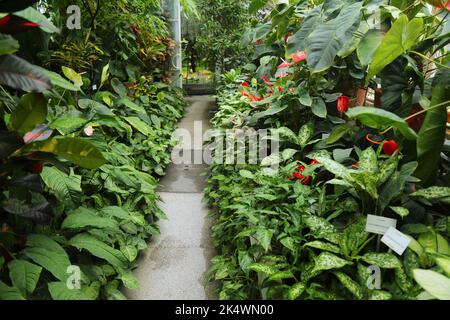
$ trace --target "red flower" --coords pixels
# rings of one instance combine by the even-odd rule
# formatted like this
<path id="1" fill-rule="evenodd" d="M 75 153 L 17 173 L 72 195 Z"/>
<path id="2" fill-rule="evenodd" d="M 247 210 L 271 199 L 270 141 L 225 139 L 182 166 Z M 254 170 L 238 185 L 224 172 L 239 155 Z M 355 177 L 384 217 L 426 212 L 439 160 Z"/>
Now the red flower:
<path id="1" fill-rule="evenodd" d="M 277 87 L 277 88 L 279 92 L 283 92 L 283 88 L 280 86 Z"/>
<path id="2" fill-rule="evenodd" d="M 11 19 L 11 16 L 7 15 L 9 16 L 5 16 L 5 17 L 0 19 L 0 28 L 7 24 Z"/>
<path id="3" fill-rule="evenodd" d="M 383 146 L 383 150 L 386 155 L 391 156 L 400 148 L 395 140 L 388 140 L 384 142 Z"/>
<path id="4" fill-rule="evenodd" d="M 297 165 L 298 171 L 293 171 L 293 175 L 296 179 L 301 180 L 301 184 L 305 185 L 309 185 L 311 182 L 312 178 L 309 176 L 305 176 L 301 174 L 305 169 L 305 167 L 299 164 Z"/>
<path id="5" fill-rule="evenodd" d="M 281 64 L 276 68 L 280 69 L 283 69 L 291 67 L 294 63 L 289 63 L 285 62 Z"/>
<path id="6" fill-rule="evenodd" d="M 316 160 L 312 160 L 310 164 L 310 165 L 319 164 L 321 164 Z"/>
<path id="7" fill-rule="evenodd" d="M 43 166 L 41 162 L 34 162 L 30 167 L 30 172 L 36 174 L 40 174 L 42 172 L 43 168 Z"/>
<path id="8" fill-rule="evenodd" d="M 343 113 L 347 111 L 348 109 L 350 100 L 349 99 L 347 96 L 342 96 L 338 98 L 337 103 L 337 108 L 340 113 Z"/>
<path id="9" fill-rule="evenodd" d="M 243 97 L 249 97 L 249 94 L 244 90 L 242 90 L 241 93 Z"/>
<path id="10" fill-rule="evenodd" d="M 431 1 L 434 6 L 439 9 L 444 9 L 450 10 L 450 1 L 443 2 L 445 1 L 442 0 L 433 0 L 435 1 Z"/>
<path id="11" fill-rule="evenodd" d="M 250 94 L 250 101 L 252 102 L 256 102 L 264 100 L 264 98 L 263 97 L 259 97 L 252 94 Z"/>
<path id="12" fill-rule="evenodd" d="M 306 53 L 305 51 L 301 51 L 295 54 L 292 54 L 292 56 L 294 63 L 296 63 L 306 60 L 307 56 L 306 57 Z"/>
<path id="13" fill-rule="evenodd" d="M 243 81 L 242 84 L 243 87 L 249 87 L 248 83 L 245 81 Z"/>

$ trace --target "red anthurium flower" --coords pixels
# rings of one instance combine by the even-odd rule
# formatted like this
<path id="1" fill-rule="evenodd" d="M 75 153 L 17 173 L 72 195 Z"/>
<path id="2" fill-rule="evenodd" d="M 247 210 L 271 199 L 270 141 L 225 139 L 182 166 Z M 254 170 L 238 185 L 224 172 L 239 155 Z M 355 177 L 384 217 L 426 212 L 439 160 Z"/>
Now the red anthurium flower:
<path id="1" fill-rule="evenodd" d="M 281 64 L 276 68 L 280 69 L 283 69 L 291 67 L 294 63 L 289 63 L 285 62 Z"/>
<path id="2" fill-rule="evenodd" d="M 277 88 L 279 92 L 283 92 L 283 88 L 280 86 L 277 87 Z"/>
<path id="3" fill-rule="evenodd" d="M 242 84 L 243 87 L 249 87 L 248 83 L 245 81 L 243 81 Z"/>
<path id="4" fill-rule="evenodd" d="M 0 19 L 0 28 L 4 26 L 11 20 L 11 16 L 5 16 L 4 18 Z"/>
<path id="5" fill-rule="evenodd" d="M 249 97 L 249 94 L 244 90 L 242 90 L 241 93 L 243 97 Z"/>
<path id="6" fill-rule="evenodd" d="M 349 99 L 347 96 L 342 96 L 338 98 L 337 103 L 337 108 L 340 113 L 343 113 L 347 111 L 348 109 L 350 100 Z"/>
<path id="7" fill-rule="evenodd" d="M 388 140 L 384 142 L 383 146 L 383 150 L 386 155 L 391 156 L 400 148 L 395 140 Z"/>
<path id="8" fill-rule="evenodd" d="M 311 161 L 310 165 L 319 164 L 321 164 L 316 160 L 315 159 Z"/>
<path id="9" fill-rule="evenodd" d="M 434 6 L 439 9 L 444 9 L 450 10 L 450 1 L 438 0 L 432 0 L 430 1 L 426 1 Z"/>
<path id="10" fill-rule="evenodd" d="M 302 173 L 305 169 L 305 167 L 300 164 L 297 164 L 298 171 L 294 171 L 293 174 L 293 176 L 297 179 L 302 181 L 300 182 L 304 185 L 308 185 L 311 183 L 312 179 L 310 176 L 305 177 Z"/>
<path id="11" fill-rule="evenodd" d="M 305 51 L 301 51 L 297 53 L 292 55 L 292 56 L 294 63 L 296 63 L 306 60 L 307 56 L 306 57 L 306 53 Z"/>
<path id="12" fill-rule="evenodd" d="M 40 25 L 36 23 L 28 21 L 22 18 L 17 16 L 13 16 L 9 15 L 4 17 L 0 20 L 0 32 L 3 33 L 10 34 L 14 34 L 26 31 L 30 28 L 40 27 Z"/>

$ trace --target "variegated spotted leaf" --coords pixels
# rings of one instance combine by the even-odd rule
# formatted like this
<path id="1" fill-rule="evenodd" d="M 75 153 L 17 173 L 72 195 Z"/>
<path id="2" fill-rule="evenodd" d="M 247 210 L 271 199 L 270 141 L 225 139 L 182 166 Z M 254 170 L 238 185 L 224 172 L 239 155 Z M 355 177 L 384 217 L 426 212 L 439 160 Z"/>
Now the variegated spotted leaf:
<path id="1" fill-rule="evenodd" d="M 275 274 L 280 271 L 275 266 L 264 264 L 258 263 L 254 263 L 249 266 L 248 265 L 248 269 L 256 272 L 259 273 L 269 276 L 270 276 Z"/>
<path id="2" fill-rule="evenodd" d="M 394 173 L 397 170 L 399 158 L 398 160 L 398 153 L 397 153 L 391 157 L 380 165 L 380 172 L 379 172 L 377 185 L 380 186 L 386 182 Z"/>
<path id="3" fill-rule="evenodd" d="M 364 295 L 364 291 L 363 290 L 358 283 L 351 279 L 351 277 L 346 274 L 342 272 L 334 272 L 334 273 L 338 279 L 346 289 L 348 289 L 356 298 L 360 300 L 363 299 Z"/>
<path id="4" fill-rule="evenodd" d="M 395 269 L 395 281 L 402 291 L 406 293 L 411 292 L 409 291 L 413 289 L 413 284 L 411 280 L 406 273 L 403 267 L 401 267 Z"/>
<path id="5" fill-rule="evenodd" d="M 298 136 L 298 142 L 303 149 L 309 142 L 313 136 L 314 132 L 314 126 L 312 122 L 309 122 L 301 127 Z"/>
<path id="6" fill-rule="evenodd" d="M 392 299 L 392 294 L 388 292 L 381 290 L 371 290 L 369 294 L 369 300 L 388 300 Z"/>
<path id="7" fill-rule="evenodd" d="M 273 129 L 271 131 L 271 136 L 275 138 L 279 136 L 279 140 L 283 141 L 287 141 L 295 144 L 299 144 L 297 135 L 290 129 L 286 127 L 279 127 L 281 128 Z"/>
<path id="8" fill-rule="evenodd" d="M 322 271 L 334 269 L 339 269 L 347 265 L 351 265 L 352 263 L 337 256 L 331 253 L 325 252 L 324 252 L 313 258 L 315 259 L 314 260 L 314 268 L 312 272 L 314 274 Z"/>
<path id="9" fill-rule="evenodd" d="M 410 212 L 407 208 L 403 207 L 396 207 L 390 206 L 392 207 L 388 207 L 391 209 L 402 218 L 404 218 L 410 214 Z"/>
<path id="10" fill-rule="evenodd" d="M 335 244 L 338 244 L 340 239 L 340 235 L 338 231 L 335 226 L 325 219 L 323 218 L 312 215 L 303 216 L 303 221 L 307 227 L 309 227 L 314 235 L 318 238 L 322 238 L 327 240 Z"/>
<path id="11" fill-rule="evenodd" d="M 372 147 L 369 147 L 361 153 L 359 161 L 359 167 L 361 171 L 365 171 L 374 174 L 378 173 L 378 164 L 376 152 L 374 151 Z"/>
<path id="12" fill-rule="evenodd" d="M 441 187 L 435 186 L 429 188 L 420 190 L 410 195 L 413 197 L 422 198 L 424 198 L 428 200 L 445 200 L 446 202 L 450 201 L 450 187 Z"/>
<path id="13" fill-rule="evenodd" d="M 266 282 L 283 280 L 286 279 L 290 279 L 295 278 L 294 274 L 290 271 L 281 271 L 271 275 L 266 281 Z"/>
<path id="14" fill-rule="evenodd" d="M 353 179 L 356 183 L 358 185 L 359 189 L 366 191 L 373 199 L 377 199 L 378 197 L 377 180 L 377 176 L 369 172 L 363 172 L 365 171 L 361 172 L 355 172 L 350 174 Z"/>
<path id="15" fill-rule="evenodd" d="M 303 245 L 306 247 L 310 247 L 339 254 L 341 251 L 339 247 L 333 244 L 317 240 L 315 241 L 309 242 Z"/>
<path id="16" fill-rule="evenodd" d="M 306 289 L 306 285 L 304 282 L 300 282 L 291 286 L 291 287 L 288 291 L 288 296 L 289 300 L 295 300 L 299 298 L 305 290 Z"/>
<path id="17" fill-rule="evenodd" d="M 394 255 L 390 253 L 378 253 L 370 252 L 366 254 L 360 259 L 371 265 L 373 265 L 377 266 L 381 268 L 390 269 L 402 268 L 402 265 L 400 260 Z"/>
<path id="18" fill-rule="evenodd" d="M 353 222 L 346 227 L 342 233 L 340 244 L 340 249 L 341 247 L 343 253 L 346 257 L 351 258 L 356 257 L 363 246 L 369 238 L 369 233 L 365 230 L 367 219 L 365 216 L 359 215 Z"/>
<path id="19" fill-rule="evenodd" d="M 341 178 L 349 182 L 351 182 L 354 180 L 350 174 L 350 169 L 349 171 L 346 167 L 339 163 L 326 157 L 319 156 L 314 158 L 316 159 L 316 160 L 326 168 L 326 169 L 337 177 Z"/>

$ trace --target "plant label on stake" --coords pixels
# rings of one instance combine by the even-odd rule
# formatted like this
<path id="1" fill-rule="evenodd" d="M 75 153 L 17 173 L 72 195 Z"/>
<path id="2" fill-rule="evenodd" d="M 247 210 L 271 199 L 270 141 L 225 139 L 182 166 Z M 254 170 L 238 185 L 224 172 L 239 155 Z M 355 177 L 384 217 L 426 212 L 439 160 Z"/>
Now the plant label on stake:
<path id="1" fill-rule="evenodd" d="M 382 235 L 384 235 L 390 227 L 396 228 L 397 222 L 397 220 L 373 215 L 368 215 L 367 219 L 366 230 L 368 232 L 377 234 Z"/>
<path id="2" fill-rule="evenodd" d="M 400 255 L 402 255 L 411 242 L 411 239 L 407 237 L 407 236 L 393 227 L 392 227 L 388 229 L 388 230 L 385 234 L 381 240 L 386 245 L 395 252 Z"/>

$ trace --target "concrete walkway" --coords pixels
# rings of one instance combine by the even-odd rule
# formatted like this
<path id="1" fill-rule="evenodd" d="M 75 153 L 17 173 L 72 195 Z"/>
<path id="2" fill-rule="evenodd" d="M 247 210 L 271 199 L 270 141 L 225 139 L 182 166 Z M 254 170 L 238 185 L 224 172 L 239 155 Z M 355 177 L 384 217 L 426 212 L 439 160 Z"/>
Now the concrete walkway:
<path id="1" fill-rule="evenodd" d="M 139 290 L 125 290 L 126 296 L 132 300 L 200 300 L 215 299 L 214 288 L 208 283 L 207 272 L 212 257 L 214 253 L 210 230 L 211 222 L 207 217 L 208 213 L 207 207 L 202 203 L 203 195 L 202 191 L 205 185 L 205 177 L 199 175 L 209 169 L 208 165 L 171 165 L 167 170 L 167 175 L 163 178 L 158 192 L 162 199 L 161 208 L 167 214 L 168 220 L 158 222 L 162 234 L 154 238 L 149 245 L 149 249 L 143 254 L 138 263 L 139 267 L 135 272 L 141 286 Z M 202 121 L 203 131 L 208 130 L 211 111 L 215 108 L 214 100 L 207 96 L 194 96 L 187 99 L 189 105 L 183 118 L 178 127 L 194 133 L 194 122 Z M 194 154 L 201 152 L 201 146 L 190 146 L 188 152 Z"/>

